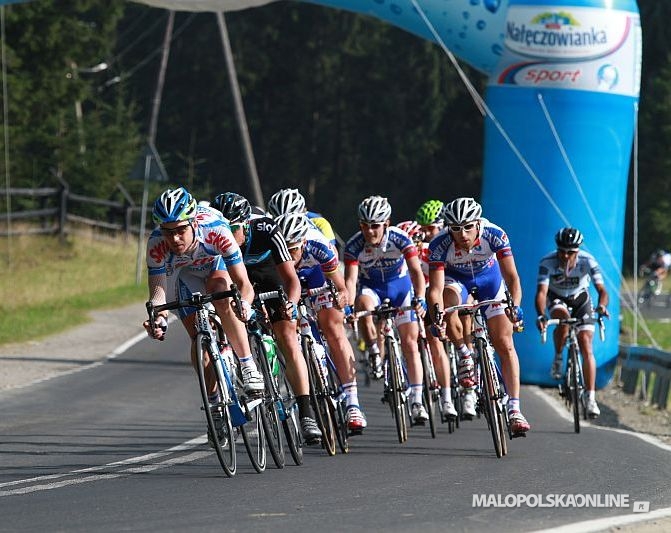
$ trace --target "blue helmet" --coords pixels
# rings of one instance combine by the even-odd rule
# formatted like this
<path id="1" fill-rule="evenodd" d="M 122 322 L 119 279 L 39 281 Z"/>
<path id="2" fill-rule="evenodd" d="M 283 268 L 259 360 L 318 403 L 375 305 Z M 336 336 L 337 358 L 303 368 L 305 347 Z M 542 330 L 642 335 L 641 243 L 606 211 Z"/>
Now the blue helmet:
<path id="1" fill-rule="evenodd" d="M 189 220 L 195 218 L 197 207 L 197 203 L 193 196 L 183 187 L 175 189 L 169 189 L 162 193 L 160 197 L 155 201 L 152 214 L 155 223 L 160 224 Z"/>

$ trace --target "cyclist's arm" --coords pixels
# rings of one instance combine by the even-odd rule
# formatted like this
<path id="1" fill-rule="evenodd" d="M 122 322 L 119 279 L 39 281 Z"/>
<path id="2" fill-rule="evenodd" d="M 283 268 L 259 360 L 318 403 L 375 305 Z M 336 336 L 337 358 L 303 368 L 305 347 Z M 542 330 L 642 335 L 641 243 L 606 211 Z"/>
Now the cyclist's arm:
<path id="1" fill-rule="evenodd" d="M 254 292 L 253 287 L 248 277 L 247 271 L 243 261 L 232 265 L 227 265 L 227 269 L 230 275 L 232 280 L 236 285 L 243 300 L 251 304 L 254 297 Z"/>
<path id="2" fill-rule="evenodd" d="M 429 285 L 427 293 L 428 306 L 431 320 L 435 321 L 436 318 L 433 314 L 433 309 L 437 303 L 440 309 L 443 310 L 443 305 L 444 275 L 444 270 L 442 269 L 430 268 L 429 275 Z"/>
<path id="3" fill-rule="evenodd" d="M 595 283 L 595 287 L 597 291 L 598 295 L 598 302 L 597 307 L 601 307 L 605 311 L 609 302 L 609 296 L 604 284 L 600 283 Z"/>
<path id="4" fill-rule="evenodd" d="M 537 316 L 541 316 L 545 314 L 547 303 L 548 284 L 538 284 L 535 299 L 535 304 Z"/>
<path id="5" fill-rule="evenodd" d="M 502 276 L 511 295 L 515 306 L 519 306 L 522 298 L 522 292 L 520 280 L 512 254 L 498 259 Z"/>
<path id="6" fill-rule="evenodd" d="M 426 287 L 424 277 L 418 256 L 416 254 L 410 257 L 406 257 L 406 260 L 416 297 L 423 297 L 426 291 Z"/>
<path id="7" fill-rule="evenodd" d="M 345 281 L 346 289 L 348 293 L 350 302 L 354 302 L 356 295 L 356 287 L 358 279 L 359 268 L 356 262 L 345 261 Z"/>
<path id="8" fill-rule="evenodd" d="M 289 300 L 295 304 L 299 301 L 300 297 L 301 289 L 300 281 L 297 275 L 294 265 L 293 260 L 279 263 L 276 264 L 277 271 L 281 279 L 286 293 Z"/>
<path id="9" fill-rule="evenodd" d="M 346 284 L 343 276 L 339 269 L 337 269 L 332 271 L 323 273 L 328 277 L 328 279 L 332 280 L 336 288 L 339 292 L 339 299 L 338 306 L 342 309 L 349 305 L 351 301 L 349 295 L 349 291 Z"/>

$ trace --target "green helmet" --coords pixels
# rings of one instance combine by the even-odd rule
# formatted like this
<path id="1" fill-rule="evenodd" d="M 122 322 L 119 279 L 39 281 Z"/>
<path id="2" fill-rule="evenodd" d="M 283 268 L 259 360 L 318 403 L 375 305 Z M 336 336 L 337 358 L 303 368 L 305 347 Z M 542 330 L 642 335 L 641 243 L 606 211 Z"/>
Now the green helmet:
<path id="1" fill-rule="evenodd" d="M 438 200 L 429 200 L 421 205 L 416 214 L 415 220 L 421 225 L 429 225 L 443 223 L 443 219 L 441 215 L 444 203 Z"/>

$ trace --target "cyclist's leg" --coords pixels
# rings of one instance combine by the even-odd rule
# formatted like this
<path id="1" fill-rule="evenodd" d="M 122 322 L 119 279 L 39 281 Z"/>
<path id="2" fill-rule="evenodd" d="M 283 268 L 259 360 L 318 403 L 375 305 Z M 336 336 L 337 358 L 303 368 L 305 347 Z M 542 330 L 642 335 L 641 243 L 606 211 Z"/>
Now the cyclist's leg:
<path id="1" fill-rule="evenodd" d="M 244 385 L 246 392 L 258 393 L 264 390 L 263 378 L 257 367 L 252 355 L 246 329 L 244 323 L 237 318 L 231 305 L 231 298 L 214 301 L 213 303 L 227 337 L 239 359 Z M 231 278 L 221 261 L 222 267 L 211 270 L 206 281 L 206 289 L 208 293 L 229 290 L 232 282 Z"/>

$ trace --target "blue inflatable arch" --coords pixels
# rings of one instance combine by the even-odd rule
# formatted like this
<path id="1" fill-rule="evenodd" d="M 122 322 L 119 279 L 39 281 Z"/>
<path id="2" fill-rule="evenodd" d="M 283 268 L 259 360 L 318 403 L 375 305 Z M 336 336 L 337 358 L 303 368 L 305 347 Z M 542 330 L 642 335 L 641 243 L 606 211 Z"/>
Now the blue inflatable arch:
<path id="1" fill-rule="evenodd" d="M 585 246 L 601 264 L 611 297 L 609 326 L 605 343 L 594 341 L 598 372 L 597 387 L 603 387 L 612 377 L 618 347 L 620 302 L 619 298 L 628 170 L 636 120 L 640 81 L 641 37 L 639 13 L 635 0 L 312 0 L 312 3 L 373 16 L 438 44 L 489 77 L 484 107 L 486 111 L 482 201 L 486 217 L 506 229 L 511 239 L 524 292 L 523 307 L 530 326 L 516 338 L 523 382 L 550 385 L 548 373 L 553 351 L 550 343 L 543 347 L 533 324 L 537 267 L 539 259 L 554 247 L 553 235 L 561 226 L 576 226 L 586 235 Z M 141 3 L 178 10 L 209 11 L 241 9 L 266 4 L 275 0 L 135 0 Z"/>

